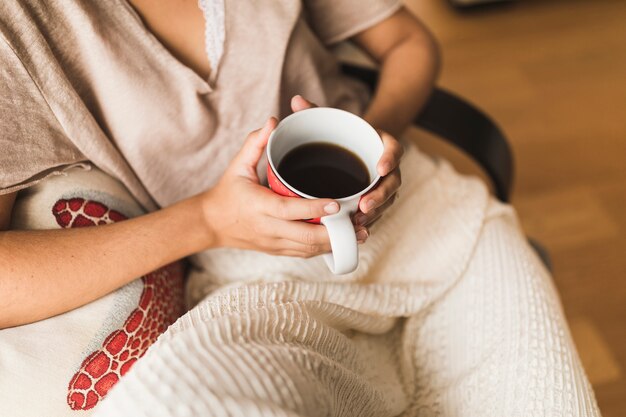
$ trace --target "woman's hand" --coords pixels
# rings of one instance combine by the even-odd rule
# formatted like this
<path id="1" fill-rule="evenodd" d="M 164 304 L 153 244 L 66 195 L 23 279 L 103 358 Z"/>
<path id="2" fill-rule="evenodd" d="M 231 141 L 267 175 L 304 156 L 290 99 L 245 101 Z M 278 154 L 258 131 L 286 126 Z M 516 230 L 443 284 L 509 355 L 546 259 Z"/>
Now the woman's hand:
<path id="1" fill-rule="evenodd" d="M 401 176 L 399 164 L 404 151 L 402 145 L 391 135 L 385 132 L 378 130 L 384 145 L 384 151 L 377 165 L 377 171 L 382 178 L 379 184 L 373 189 L 362 197 L 359 204 L 359 212 L 355 214 L 353 221 L 356 227 L 362 228 L 370 225 L 381 217 L 385 210 L 391 206 L 397 197 L 397 192 L 401 185 Z M 313 107 L 316 105 L 299 96 L 293 97 L 291 105 L 294 112 Z"/>
<path id="2" fill-rule="evenodd" d="M 362 197 L 359 203 L 360 212 L 354 216 L 354 223 L 358 226 L 367 226 L 372 224 L 380 218 L 386 209 L 388 209 L 395 201 L 398 195 L 398 191 L 401 185 L 401 175 L 399 164 L 404 151 L 402 145 L 391 135 L 385 132 L 378 130 L 384 145 L 384 151 L 377 165 L 377 171 L 382 178 L 380 182 L 377 186 Z"/>
<path id="3" fill-rule="evenodd" d="M 270 134 L 276 125 L 277 120 L 271 117 L 263 128 L 251 133 L 240 151 L 233 160 L 216 186 L 201 196 L 205 220 L 213 237 L 214 247 L 229 247 L 256 250 L 275 255 L 302 257 L 306 258 L 326 253 L 331 251 L 328 235 L 324 226 L 307 223 L 299 220 L 320 217 L 338 212 L 339 208 L 338 203 L 331 199 L 319 199 L 311 200 L 280 196 L 260 184 L 256 169 L 258 163 L 263 153 Z M 357 231 L 357 238 L 361 241 L 365 241 L 367 235 L 362 226 Z"/>

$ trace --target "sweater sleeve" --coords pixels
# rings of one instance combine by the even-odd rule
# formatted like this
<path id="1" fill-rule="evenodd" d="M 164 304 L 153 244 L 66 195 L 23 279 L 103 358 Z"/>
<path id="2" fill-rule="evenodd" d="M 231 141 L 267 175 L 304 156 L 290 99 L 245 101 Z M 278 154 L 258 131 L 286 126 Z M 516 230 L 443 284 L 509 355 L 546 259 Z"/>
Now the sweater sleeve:
<path id="1" fill-rule="evenodd" d="M 0 107 L 0 194 L 7 194 L 28 187 L 48 176 L 60 173 L 68 166 L 82 161 L 86 159 L 67 137 L 63 129 L 26 68 L 2 35 L 0 34 Z"/>
<path id="2" fill-rule="evenodd" d="M 402 0 L 374 0 L 370 1 L 356 0 L 303 0 L 307 18 L 313 29 L 324 43 L 328 45 L 340 42 L 365 30 L 386 19 L 402 7 Z"/>

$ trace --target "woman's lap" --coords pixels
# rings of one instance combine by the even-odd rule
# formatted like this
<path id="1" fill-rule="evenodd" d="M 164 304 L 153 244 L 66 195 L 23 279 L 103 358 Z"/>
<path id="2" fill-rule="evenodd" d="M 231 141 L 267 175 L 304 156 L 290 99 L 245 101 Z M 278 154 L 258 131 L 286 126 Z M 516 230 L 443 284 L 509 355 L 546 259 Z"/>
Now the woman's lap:
<path id="1" fill-rule="evenodd" d="M 97 415 L 204 415 L 391 416 L 400 414 L 408 416 L 599 415 L 594 397 L 572 343 L 560 304 L 549 275 L 530 248 L 517 225 L 511 209 L 494 203 L 491 207 L 470 261 L 462 277 L 442 295 L 417 314 L 407 318 L 396 319 L 359 312 L 333 302 L 298 297 L 279 285 L 272 287 L 278 292 L 268 297 L 253 296 L 264 291 L 235 291 L 207 307 L 199 306 L 157 344 L 110 395 Z"/>
<path id="2" fill-rule="evenodd" d="M 414 370 L 408 384 L 413 391 L 413 415 L 476 416 L 500 416 L 509 415 L 556 416 L 560 415 L 595 416 L 599 415 L 593 392 L 582 367 L 569 332 L 559 299 L 549 274 L 520 231 L 510 208 L 499 206 L 494 211 L 503 213 L 487 218 L 473 256 L 462 279 L 425 314 L 409 318 L 404 329 L 403 348 L 412 353 L 402 368 Z"/>

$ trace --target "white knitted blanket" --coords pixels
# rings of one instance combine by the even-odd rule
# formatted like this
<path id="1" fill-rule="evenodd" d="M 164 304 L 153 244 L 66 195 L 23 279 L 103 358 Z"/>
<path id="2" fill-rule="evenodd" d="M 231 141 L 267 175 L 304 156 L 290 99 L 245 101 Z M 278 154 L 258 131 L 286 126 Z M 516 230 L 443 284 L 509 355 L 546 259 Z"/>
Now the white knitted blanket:
<path id="1" fill-rule="evenodd" d="M 176 322 L 109 394 L 95 416 L 435 416 L 599 416 L 596 402 L 575 350 L 551 278 L 527 244 L 511 208 L 492 201 L 482 182 L 456 174 L 447 163 L 434 161 L 410 147 L 403 162 L 403 185 L 400 199 L 378 225 L 362 250 L 359 270 L 346 277 L 331 276 L 321 259 L 308 261 L 273 257 L 246 251 L 223 250 L 208 252 L 195 260 L 200 268 L 190 281 L 190 297 L 203 301 Z"/>

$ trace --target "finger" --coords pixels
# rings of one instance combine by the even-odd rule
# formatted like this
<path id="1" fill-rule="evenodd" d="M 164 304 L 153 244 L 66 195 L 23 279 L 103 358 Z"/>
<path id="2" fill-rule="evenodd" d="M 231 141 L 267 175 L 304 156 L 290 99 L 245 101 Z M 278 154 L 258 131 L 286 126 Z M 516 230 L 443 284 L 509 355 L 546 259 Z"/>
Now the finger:
<path id="1" fill-rule="evenodd" d="M 299 253 L 298 256 L 307 257 L 312 257 L 331 252 L 331 246 L 329 240 L 321 243 L 306 243 L 299 241 L 295 241 L 288 239 L 280 238 L 276 240 L 276 246 L 279 247 L 278 252 L 290 251 Z M 357 242 L 359 244 L 365 243 L 369 236 L 369 232 L 367 228 L 360 226 L 358 232 L 356 232 Z"/>
<path id="2" fill-rule="evenodd" d="M 319 107 L 317 105 L 309 101 L 300 95 L 297 95 L 292 98 L 291 103 L 291 107 L 293 112 L 297 112 L 303 110 L 315 107 Z"/>
<path id="3" fill-rule="evenodd" d="M 287 249 L 283 250 L 278 250 L 270 253 L 280 256 L 285 256 L 302 258 L 306 258 L 306 259 L 321 255 L 325 253 L 330 253 L 330 251 L 323 252 L 317 253 L 312 253 L 306 250 L 298 250 Z M 365 243 L 365 241 L 358 241 L 357 243 L 360 245 Z"/>
<path id="4" fill-rule="evenodd" d="M 305 246 L 314 246 L 323 249 L 330 249 L 330 242 L 326 228 L 322 225 L 314 224 L 298 221 L 290 221 L 278 220 L 273 225 L 274 232 L 272 233 L 275 238 L 287 240 L 295 244 Z"/>
<path id="5" fill-rule="evenodd" d="M 279 250 L 271 254 L 278 256 L 283 256 L 299 258 L 309 258 L 313 256 L 304 252 L 295 250 Z"/>
<path id="6" fill-rule="evenodd" d="M 359 208 L 363 213 L 367 213 L 381 206 L 392 196 L 397 192 L 401 185 L 401 176 L 400 171 L 397 169 L 389 175 L 383 178 L 378 186 L 362 197 L 359 203 Z"/>
<path id="7" fill-rule="evenodd" d="M 277 245 L 281 247 L 281 251 L 292 251 L 298 253 L 302 257 L 311 257 L 320 255 L 331 252 L 330 245 L 308 245 L 293 241 L 285 239 L 281 239 L 277 241 Z"/>
<path id="8" fill-rule="evenodd" d="M 331 199 L 316 199 L 312 200 L 301 198 L 285 197 L 275 194 L 268 189 L 266 199 L 263 203 L 263 207 L 265 207 L 265 214 L 271 217 L 286 220 L 295 220 L 312 219 L 328 215 L 335 214 L 339 211 L 339 206 L 337 202 Z"/>
<path id="9" fill-rule="evenodd" d="M 309 257 L 320 255 L 325 253 L 329 253 L 331 249 L 329 244 L 322 245 L 306 244 L 288 239 L 278 237 L 271 239 L 269 246 L 264 250 L 269 254 L 286 256 Z"/>
<path id="10" fill-rule="evenodd" d="M 367 227 L 373 224 L 382 217 L 382 216 L 387 209 L 392 206 L 396 199 L 397 193 L 390 198 L 380 207 L 366 214 L 360 212 L 354 216 L 353 223 L 357 226 L 363 226 Z"/>
<path id="11" fill-rule="evenodd" d="M 256 173 L 256 167 L 263 153 L 268 140 L 271 133 L 277 125 L 277 119 L 273 117 L 270 117 L 263 127 L 249 134 L 243 146 L 237 155 L 234 160 L 235 164 L 243 168 L 246 175 L 251 169 Z"/>
<path id="12" fill-rule="evenodd" d="M 371 218 L 369 218 L 365 224 L 365 226 L 370 227 L 376 223 L 382 218 L 384 214 L 383 212 L 379 212 L 378 214 Z"/>
<path id="13" fill-rule="evenodd" d="M 250 247 L 250 249 L 257 249 L 269 254 L 275 255 L 296 256 L 300 257 L 309 256 L 314 256 L 331 251 L 330 250 L 330 246 L 324 247 L 326 246 L 307 245 L 287 239 L 267 236 L 263 237 L 258 237 L 255 241 L 255 245 Z"/>
<path id="14" fill-rule="evenodd" d="M 399 166 L 400 161 L 404 152 L 404 150 L 400 142 L 391 135 L 385 132 L 380 132 L 381 138 L 384 146 L 383 153 L 377 164 L 377 171 L 382 177 L 387 175 Z"/>
<path id="15" fill-rule="evenodd" d="M 330 240 L 326 228 L 322 225 L 313 224 L 301 222 L 287 221 L 281 221 L 275 224 L 274 230 L 279 231 L 274 235 L 279 239 L 285 239 L 295 243 L 310 252 L 320 251 L 323 253 L 330 251 Z M 355 233 L 358 241 L 365 241 L 369 236 L 369 232 L 367 228 L 362 226 L 355 226 Z"/>

